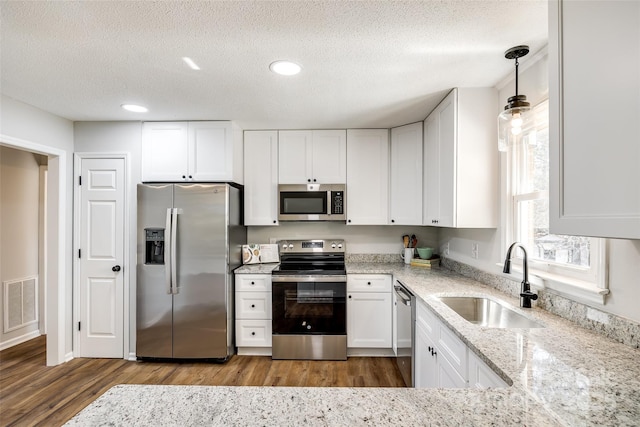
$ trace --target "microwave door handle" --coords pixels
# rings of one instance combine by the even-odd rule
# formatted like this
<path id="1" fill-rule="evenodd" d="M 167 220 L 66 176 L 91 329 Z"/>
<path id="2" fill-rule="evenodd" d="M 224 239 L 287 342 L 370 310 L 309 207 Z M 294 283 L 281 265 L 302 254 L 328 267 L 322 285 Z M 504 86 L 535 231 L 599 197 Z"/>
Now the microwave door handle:
<path id="1" fill-rule="evenodd" d="M 171 237 L 172 217 L 172 208 L 167 208 L 166 216 L 165 229 L 164 268 L 165 268 L 165 282 L 167 294 L 172 294 L 171 269 L 171 259 L 172 255 L 170 250 L 172 241 Z"/>

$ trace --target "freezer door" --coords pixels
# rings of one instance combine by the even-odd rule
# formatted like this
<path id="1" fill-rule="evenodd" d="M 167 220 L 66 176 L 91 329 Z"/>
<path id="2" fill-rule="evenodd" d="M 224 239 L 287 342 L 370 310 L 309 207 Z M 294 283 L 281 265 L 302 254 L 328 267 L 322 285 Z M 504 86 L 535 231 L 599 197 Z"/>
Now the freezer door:
<path id="1" fill-rule="evenodd" d="M 175 358 L 210 358 L 223 359 L 228 356 L 227 335 L 228 326 L 227 315 L 230 289 L 227 278 L 228 231 L 227 186 L 220 184 L 175 185 L 174 206 L 177 212 L 177 291 L 174 295 L 174 347 L 173 354 Z"/>
<path id="2" fill-rule="evenodd" d="M 170 232 L 167 228 L 167 215 L 173 205 L 173 185 L 148 185 L 140 184 L 137 188 L 138 205 L 137 216 L 137 269 L 136 326 L 137 331 L 136 344 L 136 356 L 152 358 L 172 358 L 172 298 L 167 281 L 167 268 L 169 263 L 164 250 L 169 251 L 168 247 Z M 164 239 L 164 244 L 159 243 Z"/>

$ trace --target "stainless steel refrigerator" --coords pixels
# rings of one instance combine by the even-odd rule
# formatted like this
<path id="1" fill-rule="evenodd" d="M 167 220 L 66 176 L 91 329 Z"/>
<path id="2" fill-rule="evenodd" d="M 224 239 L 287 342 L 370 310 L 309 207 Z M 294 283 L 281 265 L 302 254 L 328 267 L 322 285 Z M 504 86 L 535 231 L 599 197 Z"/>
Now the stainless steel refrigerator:
<path id="1" fill-rule="evenodd" d="M 137 333 L 136 357 L 141 358 L 207 359 L 225 360 L 234 353 L 233 306 L 233 270 L 241 264 L 241 246 L 246 243 L 246 230 L 241 221 L 240 190 L 227 184 L 139 184 L 137 188 L 138 207 L 137 232 Z"/>

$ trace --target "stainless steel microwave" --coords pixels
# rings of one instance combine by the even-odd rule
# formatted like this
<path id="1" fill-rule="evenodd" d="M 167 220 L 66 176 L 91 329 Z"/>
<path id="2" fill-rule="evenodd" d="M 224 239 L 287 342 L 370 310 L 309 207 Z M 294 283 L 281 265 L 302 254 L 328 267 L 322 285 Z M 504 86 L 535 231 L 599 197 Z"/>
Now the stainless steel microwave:
<path id="1" fill-rule="evenodd" d="M 279 208 L 278 217 L 279 221 L 346 221 L 345 204 L 345 192 L 346 186 L 342 184 L 282 184 L 278 186 L 278 196 Z"/>

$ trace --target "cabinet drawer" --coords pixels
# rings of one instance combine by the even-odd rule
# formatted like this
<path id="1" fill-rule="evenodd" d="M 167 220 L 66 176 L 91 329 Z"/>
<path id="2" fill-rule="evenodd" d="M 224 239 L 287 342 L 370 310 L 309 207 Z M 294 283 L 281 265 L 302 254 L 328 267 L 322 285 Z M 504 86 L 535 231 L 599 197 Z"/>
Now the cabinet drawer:
<path id="1" fill-rule="evenodd" d="M 440 321 L 436 317 L 429 308 L 426 307 L 423 302 L 418 301 L 416 305 L 416 326 L 421 327 L 428 336 L 434 341 L 436 340 L 435 325 L 438 325 Z"/>
<path id="2" fill-rule="evenodd" d="M 272 296 L 270 292 L 238 292 L 236 295 L 235 308 L 236 306 L 236 319 L 261 319 L 263 320 L 272 318 Z"/>
<path id="3" fill-rule="evenodd" d="M 442 354 L 450 363 L 453 367 L 463 378 L 467 378 L 467 347 L 465 343 L 450 330 L 450 329 L 440 322 L 439 321 L 436 330 L 437 337 L 435 341 L 440 354 Z"/>
<path id="4" fill-rule="evenodd" d="M 271 320 L 236 320 L 236 346 L 241 347 L 272 347 L 272 325 Z"/>
<path id="5" fill-rule="evenodd" d="M 352 274 L 347 276 L 347 292 L 392 292 L 392 277 L 389 275 L 364 275 Z"/>
<path id="6" fill-rule="evenodd" d="M 241 274 L 237 274 L 235 277 L 236 291 L 271 291 L 271 275 L 266 274 L 254 275 Z"/>

